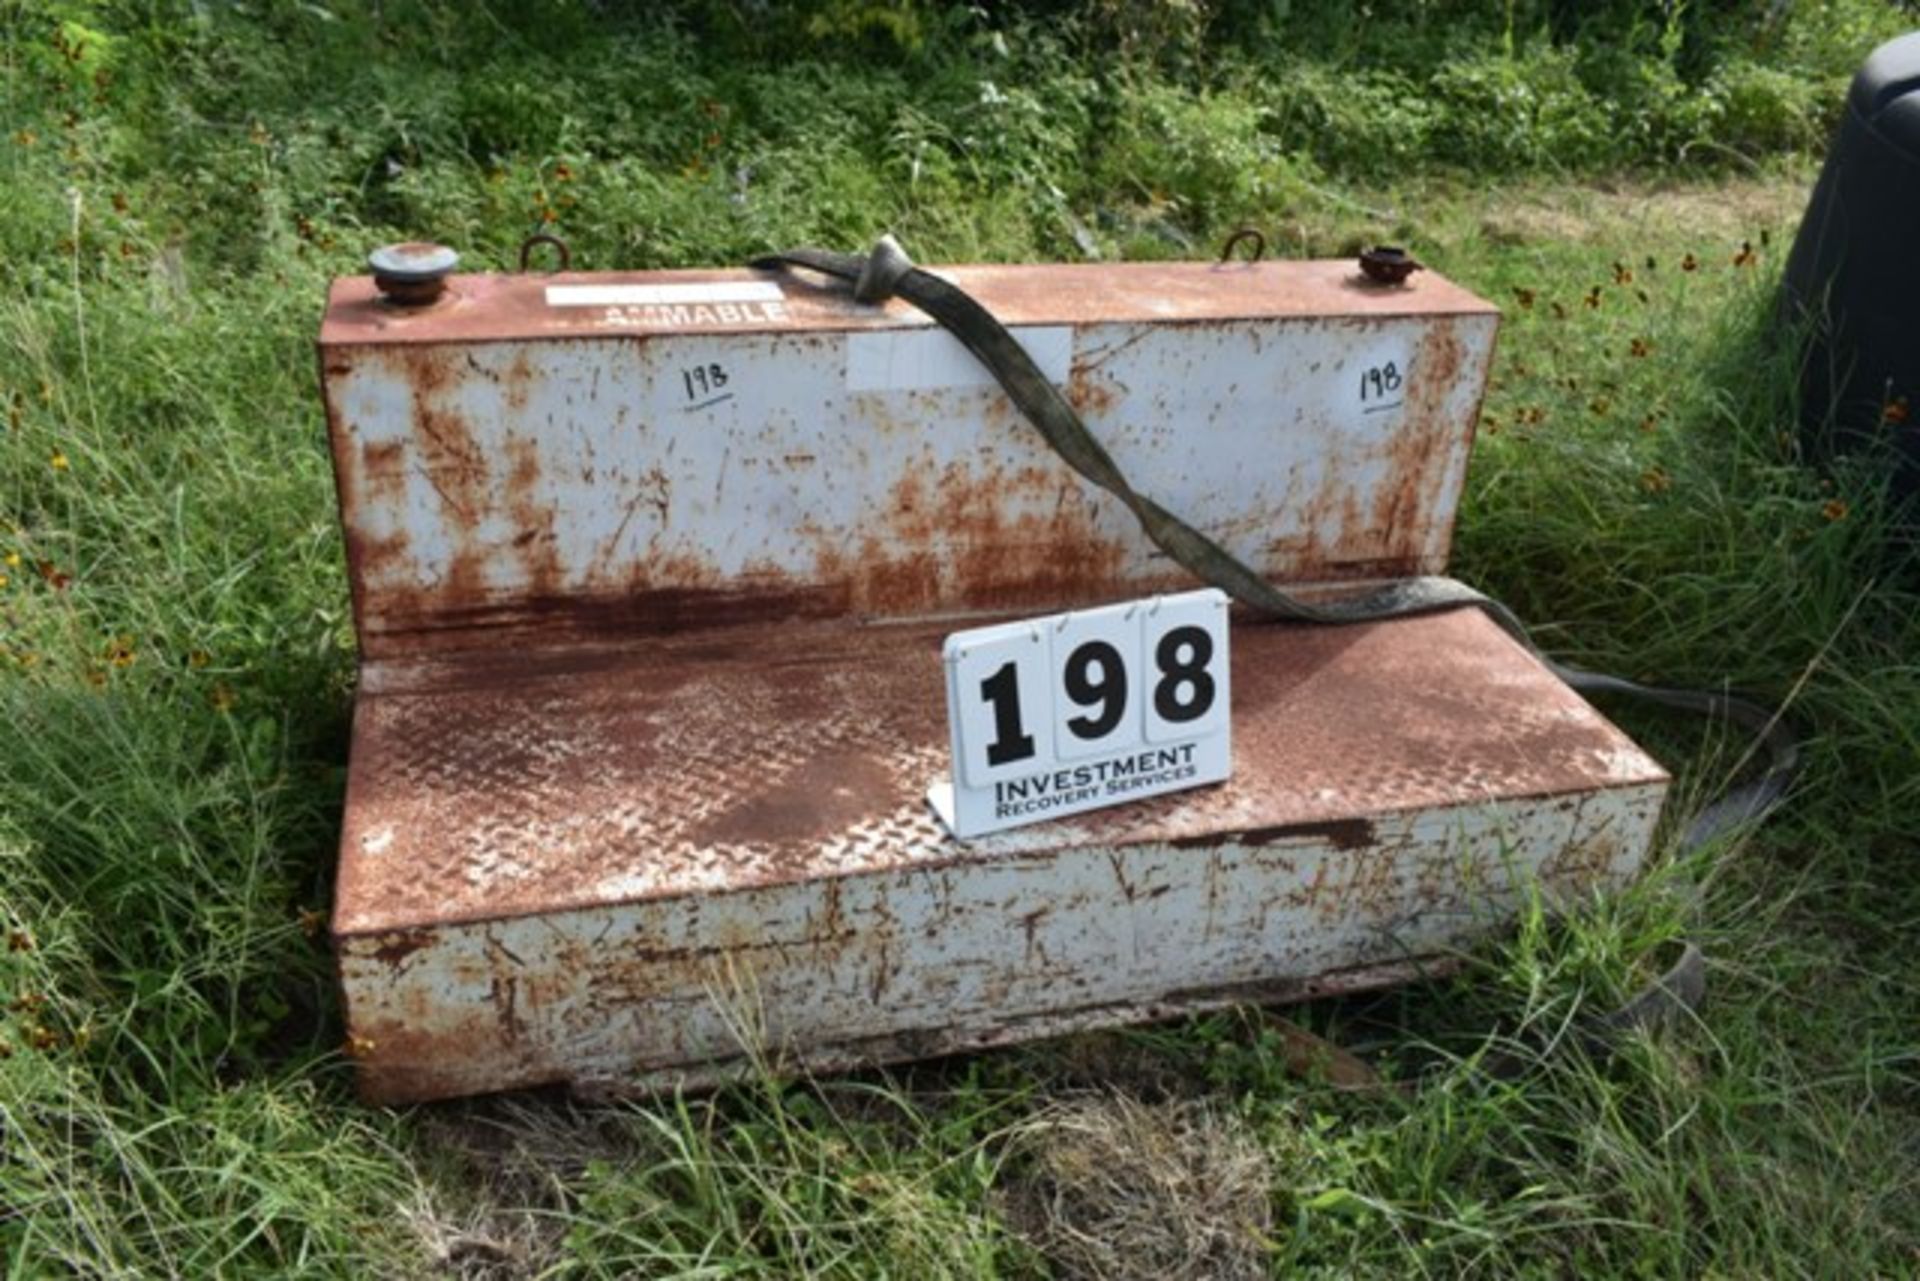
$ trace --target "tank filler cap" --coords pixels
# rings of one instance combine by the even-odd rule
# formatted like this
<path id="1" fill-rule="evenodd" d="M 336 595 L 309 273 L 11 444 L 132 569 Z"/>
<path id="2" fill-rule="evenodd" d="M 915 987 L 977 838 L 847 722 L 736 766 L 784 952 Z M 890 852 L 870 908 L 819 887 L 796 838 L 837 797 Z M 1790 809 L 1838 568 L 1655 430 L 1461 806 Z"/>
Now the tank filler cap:
<path id="1" fill-rule="evenodd" d="M 459 263 L 459 253 L 447 247 L 429 242 L 405 242 L 376 248 L 368 257 L 368 264 L 373 274 L 375 286 L 388 301 L 398 306 L 423 306 L 436 300 L 444 290 L 447 278 Z"/>

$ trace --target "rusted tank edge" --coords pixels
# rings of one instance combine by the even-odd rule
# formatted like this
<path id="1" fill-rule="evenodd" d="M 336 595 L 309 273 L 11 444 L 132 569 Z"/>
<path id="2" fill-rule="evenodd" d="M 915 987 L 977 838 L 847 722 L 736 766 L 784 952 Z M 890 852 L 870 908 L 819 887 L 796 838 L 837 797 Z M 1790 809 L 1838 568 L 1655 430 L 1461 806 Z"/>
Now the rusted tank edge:
<path id="1" fill-rule="evenodd" d="M 1250 270 L 1224 270 L 1216 263 L 1138 262 L 1107 264 L 953 264 L 928 267 L 935 274 L 951 273 L 1011 324 L 1078 324 L 1111 317 L 1111 301 L 1206 291 L 1211 309 L 1204 314 L 1172 317 L 1141 305 L 1132 319 L 1182 324 L 1316 320 L 1371 323 L 1414 316 L 1498 317 L 1498 307 L 1454 282 L 1430 272 L 1406 286 L 1384 288 L 1369 282 L 1346 260 L 1273 260 Z M 545 300 L 549 285 L 729 284 L 777 281 L 790 290 L 788 315 L 743 327 L 737 321 L 676 325 L 674 332 L 847 332 L 917 326 L 924 323 L 905 302 L 872 309 L 853 305 L 841 291 L 801 276 L 746 269 L 720 268 L 650 272 L 574 273 L 529 277 L 508 273 L 472 273 L 448 278 L 445 295 L 433 305 L 405 311 L 380 302 L 371 276 L 337 277 L 330 289 L 319 338 L 325 346 L 371 343 L 376 345 L 642 336 L 660 332 L 645 325 L 611 324 L 589 314 L 607 307 L 552 308 Z"/>
<path id="2" fill-rule="evenodd" d="M 569 1092 L 584 1101 L 651 1097 L 676 1091 L 705 1092 L 754 1078 L 768 1067 L 777 1075 L 840 1073 L 947 1056 L 985 1053 L 1070 1034 L 1165 1022 L 1233 1007 L 1289 1005 L 1367 992 L 1456 974 L 1466 963 L 1458 954 L 1434 953 L 1392 961 L 1346 967 L 1305 978 L 1289 978 L 1174 992 L 1130 1002 L 1111 1002 L 1070 1011 L 1020 1016 L 999 1025 L 962 1030 L 931 1028 L 827 1045 L 763 1065 L 743 1056 L 702 1068 L 640 1072 L 627 1079 L 590 1077 L 567 1080 Z"/>
<path id="3" fill-rule="evenodd" d="M 1450 553 L 1453 535 L 1458 523 L 1459 511 L 1464 501 L 1464 477 L 1478 439 L 1480 426 L 1484 418 L 1486 401 L 1498 357 L 1498 344 L 1503 326 L 1496 323 L 1488 339 L 1484 359 L 1472 384 L 1478 389 L 1470 410 L 1464 421 L 1464 430 L 1456 446 L 1463 457 L 1461 491 L 1449 510 L 1447 518 L 1446 543 Z"/>
<path id="4" fill-rule="evenodd" d="M 780 1077 L 843 1073 L 949 1056 L 979 1054 L 1064 1035 L 1173 1020 L 1233 1007 L 1286 1005 L 1371 991 L 1451 975 L 1465 964 L 1457 954 L 1435 953 L 1343 968 L 1315 975 L 1168 993 L 1159 996 L 1014 1017 L 986 1027 L 912 1029 L 873 1037 L 835 1041 L 760 1060 L 744 1054 L 700 1066 L 641 1071 L 622 1077 L 537 1071 L 493 1086 L 488 1093 L 561 1085 L 582 1102 L 607 1102 L 681 1092 L 708 1092 L 770 1073 Z M 401 1106 L 450 1097 L 447 1087 L 419 1069 L 366 1065 L 356 1072 L 356 1093 L 362 1102 L 376 1106 Z"/>
<path id="5" fill-rule="evenodd" d="M 718 624 L 638 631 L 616 626 L 541 635 L 553 643 L 529 650 L 526 630 L 473 627 L 456 630 L 445 645 L 395 644 L 427 632 L 440 636 L 437 627 L 383 628 L 375 634 L 375 645 L 361 650 L 359 697 L 403 696 L 547 676 L 587 673 L 634 662 L 636 638 L 651 646 L 686 646 L 726 653 L 727 641 L 753 635 L 750 625 L 770 621 L 755 617 Z M 961 608 L 906 615 L 875 614 L 814 616 L 799 613 L 776 621 L 822 637 L 835 633 L 886 634 L 980 626 L 1027 617 L 1034 611 L 1002 608 Z M 1354 598 L 1385 587 L 1396 577 L 1290 580 L 1286 590 L 1302 602 L 1321 603 Z M 1126 592 L 1098 594 L 1081 603 L 1063 602 L 1060 609 L 1092 607 L 1159 591 L 1189 590 L 1201 584 L 1183 571 L 1132 585 Z M 1266 619 L 1236 604 L 1232 608 L 1234 626 L 1290 626 L 1286 621 Z M 1422 562 L 1411 573 L 1436 573 L 1439 568 Z M 932 641 L 936 650 L 944 631 Z"/>
<path id="6" fill-rule="evenodd" d="M 517 336 L 383 333 L 381 337 L 316 338 L 316 347 L 329 356 L 375 353 L 398 346 L 411 348 L 454 347 L 519 347 L 539 343 L 669 342 L 688 337 L 779 337 L 790 332 L 779 328 L 744 329 L 737 326 L 688 327 L 671 329 L 609 328 L 600 330 L 556 329 Z M 1485 310 L 1383 312 L 1325 315 L 1231 315 L 1215 317 L 1155 317 L 1152 323 L 1156 329 L 1177 330 L 1256 324 L 1310 324 L 1326 327 L 1372 328 L 1386 322 L 1429 320 L 1464 321 L 1499 320 L 1501 313 L 1489 303 Z M 844 328 L 813 327 L 799 332 L 817 336 L 934 328 L 939 322 L 918 315 L 884 318 L 892 323 L 850 323 Z M 1057 325 L 1079 329 L 1108 324 L 1143 323 L 1126 321 L 1021 319 L 1013 324 L 1019 327 Z"/>
<path id="7" fill-rule="evenodd" d="M 384 939 L 390 944 L 441 928 L 476 926 L 576 911 L 609 910 L 688 896 L 684 890 L 666 889 L 598 898 L 561 898 L 523 910 L 496 912 L 451 910 L 432 916 L 398 919 L 375 926 L 346 926 L 340 923 L 346 908 L 344 899 L 336 899 L 330 933 L 337 947 Z M 951 841 L 952 855 L 898 866 L 812 871 L 788 876 L 744 879 L 721 890 L 704 890 L 700 897 L 716 900 L 794 885 L 938 872 L 949 869 L 1006 866 L 1047 860 L 1062 853 L 1085 849 L 1091 843 L 1084 839 L 1062 839 L 1059 844 L 998 849 L 988 846 Z M 1324 843 L 1343 853 L 1359 854 L 1353 843 L 1356 830 L 1339 822 L 1308 822 L 1284 828 L 1264 828 L 1199 837 L 1114 842 L 1114 848 L 1239 852 L 1267 848 L 1288 840 Z M 1501 794 L 1501 804 L 1552 803 L 1604 794 L 1642 795 L 1659 806 L 1672 779 L 1664 768 L 1647 758 L 1652 769 L 1641 777 L 1603 786 L 1572 790 Z M 1486 801 L 1467 797 L 1455 803 L 1383 806 L 1366 816 L 1369 824 L 1411 814 L 1439 816 L 1470 813 Z M 359 856 L 342 839 L 342 863 Z M 1025 831 L 1029 840 L 1037 827 Z"/>
<path id="8" fill-rule="evenodd" d="M 342 534 L 342 550 L 357 651 L 361 664 L 366 661 L 371 633 L 367 610 L 364 565 L 352 531 L 351 510 L 354 504 L 355 473 L 347 453 L 352 447 L 350 434 L 344 427 L 331 387 L 333 371 L 328 368 L 328 354 L 325 344 L 315 339 L 316 375 L 324 419 L 329 463 L 333 474 L 335 507 Z"/>
<path id="9" fill-rule="evenodd" d="M 893 614 L 857 609 L 853 582 L 725 587 L 648 588 L 636 591 L 539 595 L 503 589 L 497 602 L 440 607 L 418 615 L 355 608 L 360 653 L 365 661 L 396 659 L 431 651 L 450 659 L 458 653 L 507 649 L 522 651 L 536 638 L 541 648 L 571 648 L 605 640 L 691 634 L 774 623 L 839 621 L 850 627 L 945 620 L 962 623 L 1019 616 L 1022 612 L 1084 608 L 1119 599 L 1187 589 L 1199 584 L 1186 570 L 1174 569 L 1117 584 L 1091 580 L 1077 596 L 1063 597 L 1054 589 L 1022 606 L 1017 600 L 949 610 Z M 1286 586 L 1308 588 L 1302 596 L 1326 599 L 1437 570 L 1428 557 L 1326 561 L 1315 572 L 1290 578 Z M 356 593 L 362 590 L 359 573 L 349 573 Z M 349 562 L 356 551 L 348 539 Z"/>

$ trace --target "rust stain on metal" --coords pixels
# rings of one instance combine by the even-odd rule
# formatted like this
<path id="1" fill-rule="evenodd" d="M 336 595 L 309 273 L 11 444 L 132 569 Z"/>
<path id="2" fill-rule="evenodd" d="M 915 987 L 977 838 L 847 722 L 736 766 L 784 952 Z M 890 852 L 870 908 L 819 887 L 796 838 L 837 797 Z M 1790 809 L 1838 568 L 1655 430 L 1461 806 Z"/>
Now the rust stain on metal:
<path id="1" fill-rule="evenodd" d="M 961 601 L 973 609 L 998 610 L 1092 598 L 1114 589 L 1127 550 L 1113 537 L 1101 535 L 1091 519 L 1092 502 L 1084 484 L 1061 464 L 1034 464 L 1010 473 L 996 469 L 978 473 L 952 465 L 931 480 L 911 472 L 896 483 L 884 525 L 862 533 L 855 556 L 849 562 L 825 547 L 824 562 L 851 580 L 851 600 L 855 611 L 890 616 L 910 615 L 936 607 L 942 599 Z M 1009 517 L 1010 499 L 1052 499 L 1043 515 L 1026 510 Z M 949 549 L 951 579 L 942 583 L 935 547 Z"/>
<path id="2" fill-rule="evenodd" d="M 1442 402 L 1460 382 L 1463 351 L 1451 325 L 1441 321 L 1430 328 L 1421 341 L 1414 361 L 1417 372 L 1404 419 L 1408 429 L 1391 434 L 1385 451 L 1389 467 L 1384 482 L 1376 487 L 1367 523 L 1380 540 L 1379 554 L 1386 556 L 1414 556 L 1439 515 L 1437 508 L 1443 473 L 1435 464 L 1435 452 L 1446 447 L 1437 426 L 1448 421 Z"/>
<path id="3" fill-rule="evenodd" d="M 1098 418 L 1112 409 L 1116 399 L 1116 390 L 1102 376 L 1098 368 L 1082 364 L 1074 369 L 1068 391 L 1068 398 L 1077 412 L 1086 417 Z"/>
<path id="4" fill-rule="evenodd" d="M 1183 838 L 1170 842 L 1176 848 L 1208 848 L 1229 842 L 1250 847 L 1260 847 L 1282 842 L 1317 840 L 1339 850 L 1356 850 L 1370 848 L 1375 844 L 1375 826 L 1369 819 L 1337 819 L 1325 821 L 1257 828 L 1229 833 L 1210 833 L 1202 836 Z"/>
<path id="5" fill-rule="evenodd" d="M 381 942 L 371 950 L 371 954 L 375 960 L 392 967 L 400 967 L 409 958 L 433 942 L 433 932 L 427 928 L 412 928 L 384 935 Z"/>
<path id="6" fill-rule="evenodd" d="M 875 798 L 886 794 L 892 783 L 887 770 L 869 755 L 854 751 L 830 751 L 805 761 L 790 772 L 760 789 L 722 797 L 724 807 L 688 834 L 688 841 L 699 846 L 764 845 L 770 842 L 821 840 L 860 822 L 869 813 Z"/>

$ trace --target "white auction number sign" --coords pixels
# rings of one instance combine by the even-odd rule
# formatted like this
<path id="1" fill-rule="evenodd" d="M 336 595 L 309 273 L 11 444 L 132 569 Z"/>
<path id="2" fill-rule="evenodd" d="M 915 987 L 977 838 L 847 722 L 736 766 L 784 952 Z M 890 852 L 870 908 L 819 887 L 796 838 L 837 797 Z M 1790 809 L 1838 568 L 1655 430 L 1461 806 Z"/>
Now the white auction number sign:
<path id="1" fill-rule="evenodd" d="M 1223 592 L 1209 589 L 974 629 L 949 636 L 944 652 L 954 777 L 933 784 L 928 799 L 952 833 L 965 838 L 1223 780 L 1231 773 L 1228 599 Z"/>

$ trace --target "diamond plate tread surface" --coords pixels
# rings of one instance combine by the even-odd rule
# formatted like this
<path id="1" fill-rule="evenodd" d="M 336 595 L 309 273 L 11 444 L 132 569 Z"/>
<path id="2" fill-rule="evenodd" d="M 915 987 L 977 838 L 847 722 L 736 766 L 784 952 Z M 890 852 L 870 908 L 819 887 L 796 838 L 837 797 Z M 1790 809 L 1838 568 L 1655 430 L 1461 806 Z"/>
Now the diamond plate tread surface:
<path id="1" fill-rule="evenodd" d="M 338 934 L 366 933 L 972 860 L 1017 859 L 1068 847 L 1214 843 L 1234 834 L 1249 844 L 1398 811 L 1627 786 L 1665 779 L 1660 767 L 1481 615 L 1463 611 L 1334 630 L 1236 622 L 1232 633 L 1235 775 L 1229 782 L 961 843 L 947 836 L 924 802 L 925 787 L 949 768 L 940 645 L 949 626 L 730 628 L 589 650 L 370 665 L 357 706 L 334 927 Z"/>

